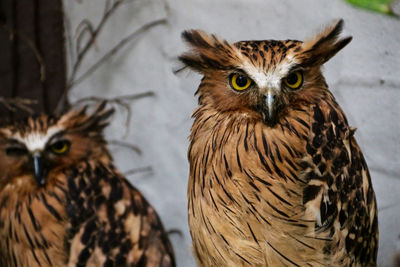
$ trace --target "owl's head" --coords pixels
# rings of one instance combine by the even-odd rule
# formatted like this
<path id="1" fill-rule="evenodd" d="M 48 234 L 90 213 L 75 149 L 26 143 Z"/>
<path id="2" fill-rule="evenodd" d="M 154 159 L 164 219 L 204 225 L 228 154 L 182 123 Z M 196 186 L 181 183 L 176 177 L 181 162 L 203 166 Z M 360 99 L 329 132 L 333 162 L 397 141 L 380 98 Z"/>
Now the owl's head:
<path id="1" fill-rule="evenodd" d="M 87 106 L 78 110 L 70 111 L 57 118 L 45 115 L 37 117 L 31 117 L 23 121 L 8 124 L 0 128 L 0 189 L 6 185 L 25 186 L 29 187 L 34 185 L 43 186 L 47 183 L 48 177 L 58 172 L 71 167 L 83 160 L 87 160 L 94 157 L 101 159 L 110 157 L 107 151 L 105 142 L 103 136 L 103 129 L 107 124 L 107 118 L 113 113 L 113 109 L 105 109 L 105 103 L 101 103 L 90 115 L 87 111 Z"/>
<path id="2" fill-rule="evenodd" d="M 299 108 L 324 96 L 328 91 L 325 80 L 321 73 L 320 67 L 351 41 L 352 37 L 338 39 L 343 27 L 343 20 L 339 20 L 310 40 L 303 42 L 294 40 L 278 41 L 273 40 L 255 41 L 243 41 L 235 43 L 230 43 L 213 35 L 208 35 L 202 31 L 192 30 L 183 32 L 183 38 L 191 46 L 191 50 L 178 58 L 188 67 L 204 75 L 198 91 L 200 105 L 209 105 L 221 112 L 225 111 L 246 113 L 256 119 L 261 119 L 272 128 L 292 109 Z"/>

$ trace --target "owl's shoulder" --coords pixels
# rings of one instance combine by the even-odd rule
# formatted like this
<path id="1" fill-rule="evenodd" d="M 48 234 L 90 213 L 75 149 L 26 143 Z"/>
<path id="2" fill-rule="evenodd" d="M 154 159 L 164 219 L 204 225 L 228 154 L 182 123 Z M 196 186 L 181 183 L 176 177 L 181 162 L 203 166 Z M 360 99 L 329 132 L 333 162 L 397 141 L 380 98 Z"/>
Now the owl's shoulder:
<path id="1" fill-rule="evenodd" d="M 74 173 L 73 177 L 69 179 L 68 186 L 70 192 L 67 209 L 70 220 L 70 227 L 68 231 L 70 252 L 69 262 L 75 264 L 110 264 L 114 266 L 122 266 L 132 264 L 144 264 L 148 262 L 154 262 L 161 266 L 174 266 L 174 258 L 171 244 L 160 220 L 154 209 L 139 191 L 130 184 L 111 164 L 107 166 L 99 164 L 95 166 L 88 164 L 86 168 L 82 168 Z"/>
<path id="2" fill-rule="evenodd" d="M 315 228 L 316 236 L 332 239 L 339 243 L 343 246 L 331 246 L 336 248 L 343 247 L 342 252 L 335 254 L 354 262 L 371 263 L 376 259 L 377 241 L 377 215 L 375 195 L 373 190 L 370 176 L 366 162 L 354 136 L 355 128 L 350 127 L 344 113 L 332 97 L 331 101 L 321 101 L 310 106 L 311 113 L 310 132 L 306 148 L 306 153 L 302 161 L 304 168 L 304 179 L 308 182 L 303 191 L 303 203 L 306 209 L 305 213 L 308 218 L 316 221 Z M 325 250 L 327 254 L 336 253 L 327 245 Z M 349 259 L 345 254 L 353 255 Z"/>

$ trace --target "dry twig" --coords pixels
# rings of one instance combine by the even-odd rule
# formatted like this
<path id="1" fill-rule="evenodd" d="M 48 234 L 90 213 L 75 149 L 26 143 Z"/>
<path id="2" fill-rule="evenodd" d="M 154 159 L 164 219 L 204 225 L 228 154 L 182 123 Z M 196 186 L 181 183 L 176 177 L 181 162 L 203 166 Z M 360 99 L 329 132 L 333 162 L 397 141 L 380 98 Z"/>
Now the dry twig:
<path id="1" fill-rule="evenodd" d="M 70 81 L 68 87 L 72 87 L 77 84 L 81 82 L 89 76 L 105 62 L 110 58 L 116 54 L 121 48 L 129 42 L 137 37 L 144 32 L 153 27 L 157 25 L 162 24 L 166 22 L 166 19 L 160 19 L 158 20 L 152 21 L 144 25 L 134 32 L 129 35 L 123 39 L 115 46 L 102 57 L 87 70 L 79 77 L 74 80 Z"/>
<path id="2" fill-rule="evenodd" d="M 152 167 L 150 166 L 146 166 L 148 167 L 137 168 L 126 171 L 123 173 L 127 176 L 129 176 L 139 173 L 146 172 L 150 172 L 152 171 Z"/>
<path id="3" fill-rule="evenodd" d="M 142 98 L 155 96 L 154 95 L 154 93 L 150 91 L 142 93 L 127 95 L 120 96 L 118 97 L 108 98 L 104 98 L 93 96 L 82 98 L 76 102 L 71 106 L 76 106 L 86 102 L 97 102 L 106 101 L 106 102 L 111 104 L 115 104 L 125 109 L 127 113 L 127 115 L 125 121 L 125 125 L 126 129 L 125 136 L 127 136 L 129 132 L 129 122 L 131 121 L 132 113 L 131 107 L 129 102 L 137 100 Z"/>
<path id="4" fill-rule="evenodd" d="M 135 152 L 140 155 L 142 154 L 142 151 L 136 146 L 130 143 L 121 141 L 119 140 L 111 140 L 107 142 L 109 143 L 107 144 L 114 145 L 129 149 Z"/>
<path id="5" fill-rule="evenodd" d="M 183 238 L 183 234 L 181 230 L 173 228 L 167 231 L 168 236 L 169 235 L 177 235 L 181 238 Z"/>
<path id="6" fill-rule="evenodd" d="M 2 28 L 9 33 L 9 38 L 12 40 L 16 34 L 17 36 L 21 38 L 22 42 L 23 41 L 30 47 L 34 54 L 39 64 L 40 68 L 40 80 L 41 82 L 45 81 L 46 77 L 46 69 L 44 60 L 39 50 L 33 40 L 32 41 L 29 37 L 22 33 L 14 30 L 15 29 L 12 29 L 6 25 L 1 25 L 1 29 Z"/>
<path id="7" fill-rule="evenodd" d="M 8 110 L 12 112 L 15 112 L 19 110 L 22 110 L 30 114 L 33 114 L 33 109 L 30 107 L 29 106 L 37 103 L 37 101 L 35 100 L 23 98 L 6 98 L 0 97 L 0 105 L 2 105 Z"/>
<path id="8" fill-rule="evenodd" d="M 68 47 L 70 51 L 71 61 L 72 62 L 66 88 L 64 92 L 59 105 L 56 110 L 60 112 L 66 108 L 62 105 L 70 105 L 68 98 L 68 94 L 72 88 L 83 81 L 88 77 L 108 60 L 131 42 L 136 39 L 149 29 L 160 24 L 166 23 L 167 19 L 160 19 L 152 21 L 143 25 L 133 32 L 121 40 L 87 69 L 81 72 L 80 68 L 89 50 L 96 46 L 96 41 L 104 26 L 119 6 L 132 1 L 124 0 L 105 0 L 104 9 L 104 13 L 101 18 L 99 23 L 95 26 L 87 19 L 83 19 L 77 27 L 75 42 L 71 39 L 71 33 L 70 24 L 67 16 L 65 16 L 65 23 L 69 36 L 67 36 Z M 85 102 L 94 102 L 105 101 L 110 104 L 115 104 L 126 110 L 127 114 L 125 122 L 126 136 L 129 131 L 129 124 L 131 120 L 132 114 L 130 102 L 144 97 L 155 96 L 152 91 L 141 93 L 108 98 L 93 96 L 85 97 L 72 104 L 71 106 L 79 105 Z M 135 145 L 118 140 L 109 140 L 109 145 L 117 146 L 126 148 L 140 155 L 142 151 Z M 151 167 L 147 167 L 137 168 L 126 171 L 125 175 L 132 175 L 141 172 L 153 171 Z"/>
<path id="9" fill-rule="evenodd" d="M 68 93 L 73 87 L 84 80 L 131 41 L 135 39 L 146 31 L 155 26 L 166 22 L 166 19 L 155 20 L 145 24 L 138 29 L 121 40 L 96 62 L 77 78 L 82 63 L 90 49 L 96 44 L 96 40 L 109 19 L 121 5 L 132 2 L 127 0 L 105 0 L 104 8 L 104 12 L 97 26 L 93 26 L 92 22 L 87 19 L 83 19 L 76 28 L 76 40 L 74 46 L 71 36 L 70 23 L 67 16 L 65 16 L 65 23 L 67 32 L 67 41 L 70 52 L 71 60 L 75 62 L 71 65 L 71 73 L 69 76 L 66 87 L 55 113 L 61 113 L 65 108 L 70 106 L 68 100 Z M 110 100 L 116 103 L 128 110 L 127 105 L 115 99 Z M 89 38 L 85 42 L 83 41 L 88 34 Z M 86 98 L 82 101 L 90 101 L 91 99 Z M 128 112 L 128 117 L 130 120 L 130 112 Z"/>
<path id="10" fill-rule="evenodd" d="M 104 14 L 98 25 L 94 29 L 91 25 L 92 31 L 88 31 L 92 34 L 90 38 L 83 47 L 84 48 L 77 47 L 77 57 L 76 61 L 73 66 L 71 75 L 68 81 L 67 86 L 67 90 L 72 87 L 72 83 L 75 79 L 77 73 L 88 51 L 93 45 L 95 40 L 107 21 L 122 2 L 124 0 L 117 0 L 109 7 L 109 1 L 106 1 L 105 10 Z M 82 31 L 79 33 L 77 39 L 80 40 L 82 36 L 80 35 L 86 34 L 85 26 Z M 82 20 L 86 21 L 85 25 L 92 24 L 86 20 Z M 78 24 L 78 30 L 80 27 Z"/>

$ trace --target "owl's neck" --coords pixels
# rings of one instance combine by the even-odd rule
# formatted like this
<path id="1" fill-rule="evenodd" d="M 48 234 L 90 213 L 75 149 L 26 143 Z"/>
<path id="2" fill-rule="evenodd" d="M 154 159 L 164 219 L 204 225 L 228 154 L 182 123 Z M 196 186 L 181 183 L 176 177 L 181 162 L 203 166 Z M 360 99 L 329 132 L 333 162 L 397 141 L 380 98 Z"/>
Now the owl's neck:
<path id="1" fill-rule="evenodd" d="M 54 266 L 58 263 L 64 262 L 67 260 L 63 246 L 66 234 L 65 227 L 65 194 L 61 185 L 53 187 L 50 193 L 45 187 L 35 192 L 31 191 L 27 191 L 23 194 L 16 193 L 12 185 L 4 187 L 0 194 L 0 266 L 19 266 L 23 267 L 36 266 Z"/>
<path id="2" fill-rule="evenodd" d="M 303 137 L 308 134 L 310 126 L 310 119 L 307 108 L 300 108 L 289 110 L 284 117 L 280 119 L 278 123 L 272 127 L 267 125 L 263 122 L 262 117 L 258 112 L 250 110 L 240 111 L 230 111 L 220 112 L 217 108 L 212 105 L 201 105 L 194 111 L 192 116 L 195 120 L 192 127 L 190 139 L 192 143 L 198 138 L 211 135 L 215 138 L 219 137 L 222 138 L 222 135 L 232 133 L 240 133 L 242 131 L 247 133 L 246 138 L 242 137 L 243 141 L 248 141 L 249 135 L 249 129 L 253 129 L 252 134 L 253 136 L 255 134 L 254 129 L 258 129 L 268 142 L 275 142 L 280 143 L 286 139 L 290 138 L 292 142 L 296 142 L 296 139 Z M 224 136 L 225 140 L 228 136 Z"/>
<path id="3" fill-rule="evenodd" d="M 203 106 L 198 108 L 193 115 L 195 119 L 191 131 L 190 139 L 191 143 L 188 154 L 191 165 L 191 175 L 192 185 L 199 183 L 197 190 L 207 187 L 212 188 L 212 184 L 218 175 L 217 169 L 220 169 L 222 179 L 232 180 L 233 174 L 237 174 L 236 178 L 247 176 L 246 169 L 262 170 L 263 179 L 277 180 L 286 179 L 294 185 L 298 185 L 297 168 L 297 160 L 301 158 L 305 152 L 306 142 L 310 127 L 309 123 L 310 119 L 307 110 L 293 110 L 279 123 L 274 127 L 269 127 L 261 120 L 247 113 L 221 112 Z M 280 170 L 291 170 L 292 172 L 284 173 Z"/>

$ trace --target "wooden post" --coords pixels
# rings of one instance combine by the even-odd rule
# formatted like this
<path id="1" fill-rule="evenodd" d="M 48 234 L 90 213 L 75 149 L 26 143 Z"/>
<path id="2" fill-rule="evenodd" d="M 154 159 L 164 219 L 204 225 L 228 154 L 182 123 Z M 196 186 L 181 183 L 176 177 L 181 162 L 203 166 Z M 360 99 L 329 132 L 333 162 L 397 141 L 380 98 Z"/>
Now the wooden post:
<path id="1" fill-rule="evenodd" d="M 19 97 L 37 100 L 37 104 L 32 106 L 35 112 L 40 113 L 52 113 L 56 107 L 66 87 L 66 62 L 64 37 L 63 8 L 61 0 L 1 0 L 0 6 L 0 96 L 10 98 Z M 17 118 L 24 115 L 18 114 Z"/>

